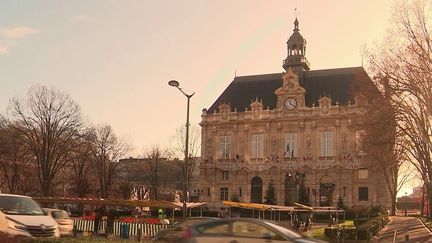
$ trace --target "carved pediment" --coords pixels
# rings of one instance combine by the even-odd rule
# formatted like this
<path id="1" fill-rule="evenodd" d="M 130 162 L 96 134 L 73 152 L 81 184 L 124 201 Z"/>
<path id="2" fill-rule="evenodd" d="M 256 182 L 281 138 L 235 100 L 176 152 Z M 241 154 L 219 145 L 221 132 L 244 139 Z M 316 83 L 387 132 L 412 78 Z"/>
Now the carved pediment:
<path id="1" fill-rule="evenodd" d="M 250 106 L 252 113 L 253 117 L 255 118 L 259 118 L 261 114 L 263 109 L 263 105 L 262 100 L 258 100 L 258 98 L 256 98 L 256 100 L 252 102 Z"/>
<path id="2" fill-rule="evenodd" d="M 304 93 L 305 89 L 300 85 L 299 80 L 297 74 L 294 73 L 290 67 L 287 72 L 282 76 L 283 83 L 282 87 L 276 90 L 274 93 L 278 95 L 283 94 L 302 93 Z"/>
<path id="3" fill-rule="evenodd" d="M 220 115 L 222 120 L 224 120 L 228 119 L 229 112 L 231 111 L 231 108 L 229 104 L 223 103 L 219 106 Z"/>
<path id="4" fill-rule="evenodd" d="M 329 114 L 330 109 L 332 100 L 331 99 L 331 98 L 325 96 L 321 98 L 320 98 L 318 102 L 319 102 L 319 106 L 322 114 L 327 115 L 325 114 Z"/>

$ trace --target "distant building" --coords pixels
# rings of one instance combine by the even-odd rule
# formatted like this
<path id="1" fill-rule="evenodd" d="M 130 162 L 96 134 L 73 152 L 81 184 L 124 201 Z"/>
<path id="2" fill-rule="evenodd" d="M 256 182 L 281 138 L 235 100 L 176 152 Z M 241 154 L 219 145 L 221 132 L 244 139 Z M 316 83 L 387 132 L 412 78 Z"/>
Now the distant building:
<path id="1" fill-rule="evenodd" d="M 340 68 L 321 70 L 310 70 L 310 65 L 306 57 L 306 41 L 299 32 L 299 23 L 296 18 L 294 25 L 294 31 L 287 43 L 287 56 L 282 65 L 286 72 L 236 77 L 214 103 L 202 112 L 202 157 L 199 186 L 201 193 L 200 200 L 208 202 L 209 209 L 218 210 L 223 209 L 222 201 L 237 198 L 243 202 L 263 203 L 267 186 L 272 181 L 276 189 L 277 204 L 285 205 L 295 201 L 315 206 L 335 206 L 340 197 L 347 206 L 367 206 L 380 204 L 390 208 L 391 200 L 385 180 L 379 171 L 371 170 L 367 168 L 361 141 L 365 131 L 360 125 L 363 118 L 367 115 L 365 107 L 368 101 L 367 95 L 356 90 L 357 85 L 374 85 L 362 67 Z M 329 50 L 329 63 L 331 60 L 331 50 Z"/>
<path id="2" fill-rule="evenodd" d="M 130 183 L 133 187 L 132 199 L 154 199 L 154 188 L 152 188 L 156 183 L 157 179 L 158 200 L 159 199 L 174 201 L 177 196 L 178 192 L 182 187 L 182 165 L 180 160 L 168 160 L 165 158 L 160 158 L 157 163 L 148 158 L 129 158 L 125 159 L 121 159 L 117 168 L 117 185 L 125 182 Z"/>
<path id="3" fill-rule="evenodd" d="M 418 187 L 414 187 L 413 190 L 412 194 L 409 196 L 414 197 L 423 197 L 423 186 L 416 186 Z"/>

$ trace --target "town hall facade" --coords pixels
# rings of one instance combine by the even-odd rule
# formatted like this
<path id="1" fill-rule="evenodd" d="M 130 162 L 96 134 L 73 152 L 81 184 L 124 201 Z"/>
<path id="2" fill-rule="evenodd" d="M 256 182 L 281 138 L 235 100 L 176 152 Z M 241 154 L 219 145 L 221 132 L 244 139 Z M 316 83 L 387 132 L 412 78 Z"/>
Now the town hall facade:
<path id="1" fill-rule="evenodd" d="M 223 207 L 222 200 L 237 200 L 244 202 L 264 203 L 265 192 L 270 182 L 274 185 L 277 205 L 289 205 L 292 201 L 315 206 L 336 206 L 338 200 L 342 200 L 347 207 L 358 206 L 365 207 L 379 204 L 387 207 L 391 206 L 391 198 L 384 179 L 379 172 L 368 168 L 371 161 L 367 161 L 362 148 L 362 138 L 365 132 L 361 122 L 367 114 L 368 95 L 357 91 L 359 85 L 374 85 L 362 67 L 340 68 L 321 70 L 311 70 L 306 55 L 306 41 L 299 32 L 299 23 L 296 18 L 294 31 L 287 43 L 287 56 L 283 63 L 284 73 L 278 73 L 236 77 L 209 109 L 203 109 L 201 125 L 202 129 L 202 158 L 199 183 L 200 200 L 208 203 L 209 209 L 219 210 Z"/>

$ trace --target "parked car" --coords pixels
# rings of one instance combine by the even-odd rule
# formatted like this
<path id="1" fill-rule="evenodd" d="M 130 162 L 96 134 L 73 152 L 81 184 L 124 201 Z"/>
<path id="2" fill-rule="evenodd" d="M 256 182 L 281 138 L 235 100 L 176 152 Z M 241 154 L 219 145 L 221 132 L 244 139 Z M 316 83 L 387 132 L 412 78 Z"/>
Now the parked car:
<path id="1" fill-rule="evenodd" d="M 0 231 L 13 235 L 31 237 L 49 237 L 54 238 L 60 236 L 59 232 L 58 225 L 52 217 L 45 215 L 41 207 L 31 198 L 26 196 L 10 194 L 0 194 Z"/>
<path id="2" fill-rule="evenodd" d="M 152 242 L 164 243 L 169 242 L 181 242 L 184 231 L 190 226 L 198 223 L 217 220 L 219 218 L 205 217 L 192 217 L 174 224 L 170 227 L 166 229 L 162 230 L 161 230 L 152 238 Z"/>
<path id="3" fill-rule="evenodd" d="M 323 242 L 319 240 L 308 238 L 304 238 L 294 231 L 283 227 L 269 221 L 246 218 L 233 218 L 229 219 L 223 219 L 215 221 L 209 221 L 193 225 L 186 229 L 183 234 L 183 242 L 192 243 L 230 243 L 234 242 L 239 243 L 266 243 L 271 242 L 275 243 L 284 242 L 296 242 L 300 243 Z"/>
<path id="4" fill-rule="evenodd" d="M 68 212 L 64 210 L 49 208 L 43 208 L 43 210 L 46 214 L 50 216 L 57 222 L 60 234 L 60 236 L 71 236 L 73 232 L 73 221 L 69 216 Z"/>

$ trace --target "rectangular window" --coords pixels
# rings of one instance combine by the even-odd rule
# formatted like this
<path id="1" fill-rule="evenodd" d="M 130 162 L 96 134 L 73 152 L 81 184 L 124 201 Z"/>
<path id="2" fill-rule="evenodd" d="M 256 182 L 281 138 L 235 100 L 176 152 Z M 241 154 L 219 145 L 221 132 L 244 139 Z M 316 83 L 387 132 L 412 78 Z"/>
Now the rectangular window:
<path id="1" fill-rule="evenodd" d="M 356 152 L 357 150 L 358 154 L 363 155 L 364 153 L 363 143 L 365 134 L 366 133 L 365 130 L 357 130 L 356 133 Z"/>
<path id="2" fill-rule="evenodd" d="M 223 200 L 227 201 L 228 199 L 228 188 L 220 188 L 220 200 Z"/>
<path id="3" fill-rule="evenodd" d="M 221 136 L 220 139 L 220 143 L 222 155 L 222 159 L 229 159 L 230 157 L 230 152 L 231 140 L 231 136 Z"/>
<path id="4" fill-rule="evenodd" d="M 252 154 L 251 158 L 255 158 L 255 159 L 264 157 L 264 134 L 256 134 L 252 135 Z"/>
<path id="5" fill-rule="evenodd" d="M 298 157 L 298 134 L 296 133 L 287 133 L 285 139 L 285 146 L 284 157 L 287 158 L 294 158 Z"/>
<path id="6" fill-rule="evenodd" d="M 241 198 L 242 194 L 242 188 L 239 188 L 239 195 Z"/>
<path id="7" fill-rule="evenodd" d="M 224 180 L 228 180 L 229 179 L 229 175 L 228 171 L 222 171 L 222 178 L 220 179 Z"/>
<path id="8" fill-rule="evenodd" d="M 366 169 L 359 169 L 358 172 L 358 178 L 361 179 L 368 179 L 368 170 Z"/>
<path id="9" fill-rule="evenodd" d="M 322 131 L 324 132 L 320 132 L 320 156 L 325 157 L 329 157 L 333 156 L 333 131 Z"/>
<path id="10" fill-rule="evenodd" d="M 207 188 L 207 194 L 210 198 L 211 195 L 211 192 L 210 188 Z"/>
<path id="11" fill-rule="evenodd" d="M 360 187 L 358 188 L 359 196 L 359 201 L 368 201 L 368 187 Z"/>

